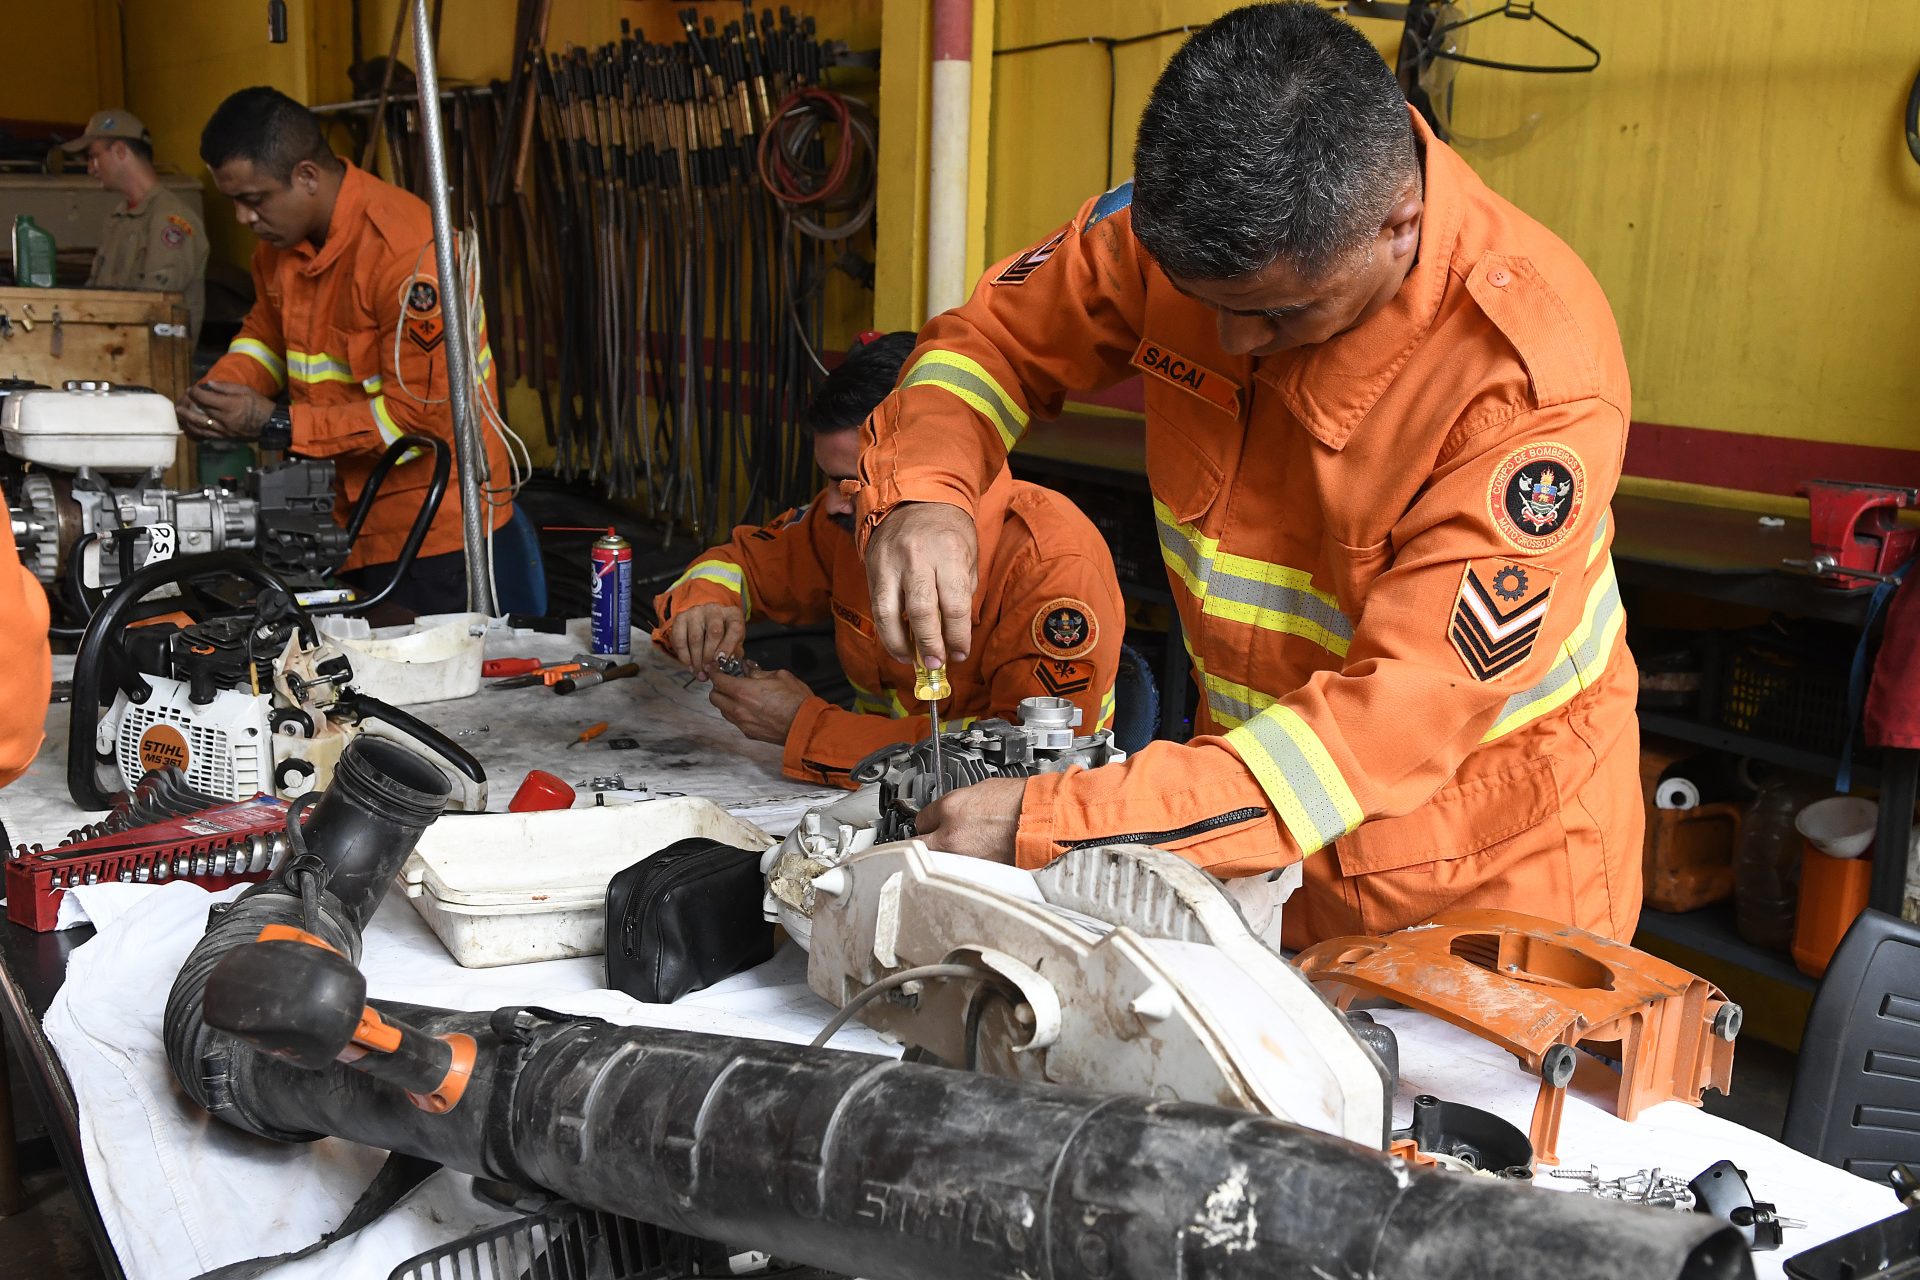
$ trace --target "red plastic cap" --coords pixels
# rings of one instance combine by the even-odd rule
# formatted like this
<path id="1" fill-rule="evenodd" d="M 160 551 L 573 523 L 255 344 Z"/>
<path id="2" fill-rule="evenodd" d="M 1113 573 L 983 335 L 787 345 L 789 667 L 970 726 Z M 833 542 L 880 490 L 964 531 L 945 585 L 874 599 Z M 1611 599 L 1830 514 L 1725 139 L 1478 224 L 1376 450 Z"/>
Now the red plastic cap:
<path id="1" fill-rule="evenodd" d="M 520 785 L 508 807 L 510 812 L 527 812 L 566 809 L 572 806 L 576 794 L 574 788 L 562 779 L 544 770 L 530 770 Z"/>

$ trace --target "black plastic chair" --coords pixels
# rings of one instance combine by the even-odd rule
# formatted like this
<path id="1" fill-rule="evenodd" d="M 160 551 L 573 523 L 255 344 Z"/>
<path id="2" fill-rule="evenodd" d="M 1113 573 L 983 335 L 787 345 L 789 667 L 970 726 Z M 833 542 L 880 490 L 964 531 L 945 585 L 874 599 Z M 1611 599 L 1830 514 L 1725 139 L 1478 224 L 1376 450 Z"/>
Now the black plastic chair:
<path id="1" fill-rule="evenodd" d="M 1785 1120 L 1783 1139 L 1790 1147 L 1883 1186 L 1896 1161 L 1920 1165 L 1920 927 L 1879 911 L 1867 910 L 1855 921 L 1837 949 L 1815 997 L 1805 1031 Z"/>

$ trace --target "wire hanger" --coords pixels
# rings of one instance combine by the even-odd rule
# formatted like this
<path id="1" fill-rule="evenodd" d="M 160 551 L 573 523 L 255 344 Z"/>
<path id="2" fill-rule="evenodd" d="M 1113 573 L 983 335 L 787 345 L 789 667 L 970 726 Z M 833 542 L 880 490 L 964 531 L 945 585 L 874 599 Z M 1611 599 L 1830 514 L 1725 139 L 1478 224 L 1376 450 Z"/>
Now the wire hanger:
<path id="1" fill-rule="evenodd" d="M 1563 28 L 1539 11 L 1531 0 L 1508 0 L 1500 6 L 1458 21 L 1434 27 L 1421 52 L 1428 59 L 1444 59 L 1464 64 L 1505 71 L 1540 74 L 1593 72 L 1601 63 L 1601 52 L 1585 39 Z M 1446 47 L 1451 34 L 1492 16 L 1504 16 L 1517 21 L 1538 21 L 1588 54 L 1591 60 L 1582 64 L 1523 64 L 1484 59 L 1450 51 Z"/>

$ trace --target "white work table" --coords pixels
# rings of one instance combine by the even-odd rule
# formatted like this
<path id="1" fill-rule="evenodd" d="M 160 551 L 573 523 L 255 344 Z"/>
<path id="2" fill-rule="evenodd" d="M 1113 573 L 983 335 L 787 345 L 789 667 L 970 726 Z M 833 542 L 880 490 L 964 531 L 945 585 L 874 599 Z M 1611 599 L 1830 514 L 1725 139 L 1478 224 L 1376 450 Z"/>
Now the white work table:
<path id="1" fill-rule="evenodd" d="M 97 933 L 73 952 L 43 1025 L 77 1102 L 87 1181 L 122 1269 L 137 1280 L 193 1276 L 224 1263 L 301 1247 L 333 1228 L 373 1175 L 385 1154 L 332 1138 L 297 1148 L 266 1143 L 212 1121 L 189 1102 L 172 1080 L 159 1037 L 162 1009 L 177 966 L 202 934 L 208 907 L 220 897 L 187 882 L 158 886 L 102 885 L 72 891 Z M 642 676 L 560 698 L 543 689 L 491 694 L 413 709 L 445 731 L 478 730 L 457 738 L 488 768 L 491 808 L 502 809 L 528 767 L 544 767 L 573 782 L 617 773 L 657 790 L 705 795 L 778 834 L 820 792 L 780 777 L 778 748 L 744 740 L 705 703 L 705 686 L 692 684 L 638 640 Z M 392 894 L 367 930 L 362 964 L 372 996 L 465 1010 L 530 1003 L 616 1022 L 805 1042 L 833 1012 L 805 987 L 805 956 L 790 945 L 767 964 L 671 1006 L 646 1005 L 605 989 L 599 957 L 480 970 L 458 968 L 402 895 Z M 1661 1103 L 1630 1124 L 1610 1114 L 1610 1098 L 1574 1092 L 1566 1103 L 1559 1145 L 1563 1168 L 1595 1167 L 1610 1177 L 1654 1166 L 1689 1177 L 1723 1157 L 1747 1170 L 1757 1195 L 1809 1227 L 1789 1231 L 1783 1250 L 1755 1255 L 1757 1275 L 1779 1277 L 1785 1257 L 1898 1209 L 1893 1193 L 1812 1160 L 1764 1136 L 1680 1103 Z M 1392 1011 L 1379 1016 L 1400 1036 L 1402 1073 L 1397 1109 L 1403 1123 L 1415 1093 L 1429 1093 L 1493 1110 L 1525 1130 L 1538 1082 L 1498 1049 L 1428 1017 Z M 465 1177 L 441 1171 L 387 1216 L 348 1241 L 272 1273 L 275 1277 L 382 1276 L 404 1258 L 506 1217 L 471 1198 Z M 52 844 L 85 817 L 66 800 L 64 773 L 67 706 L 49 711 L 47 747 L 27 775 L 0 795 L 0 810 L 12 839 Z M 563 637 L 493 637 L 488 652 L 564 659 L 578 648 Z M 602 719 L 643 746 L 619 753 L 601 744 L 561 749 L 584 726 Z M 834 1039 L 835 1047 L 887 1053 L 874 1034 L 856 1026 Z M 1543 1187 L 1571 1185 L 1542 1176 Z"/>

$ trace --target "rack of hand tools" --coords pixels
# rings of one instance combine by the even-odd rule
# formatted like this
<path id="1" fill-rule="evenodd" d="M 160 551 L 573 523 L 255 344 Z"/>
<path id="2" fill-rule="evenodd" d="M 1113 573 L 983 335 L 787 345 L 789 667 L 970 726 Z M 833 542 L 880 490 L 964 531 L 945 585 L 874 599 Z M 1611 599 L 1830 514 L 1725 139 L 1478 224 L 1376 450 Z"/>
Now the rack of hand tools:
<path id="1" fill-rule="evenodd" d="M 103 819 L 74 830 L 54 849 L 20 843 L 7 851 L 5 878 L 8 919 L 42 933 L 56 927 L 60 902 L 68 888 L 99 883 L 158 883 L 184 878 L 214 890 L 263 879 L 287 851 L 288 804 L 263 794 L 237 803 L 192 791 L 179 769 L 151 772 Z"/>
<path id="2" fill-rule="evenodd" d="M 820 376 L 826 278 L 838 268 L 870 288 L 876 149 L 872 113 L 865 103 L 824 86 L 826 68 L 859 57 L 819 37 L 812 17 L 742 5 L 740 18 L 723 23 L 684 9 L 676 41 L 650 42 L 623 22 L 619 39 L 595 48 L 546 49 L 550 0 L 521 0 L 510 79 L 450 93 L 447 133 L 457 220 L 478 229 L 485 308 L 502 387 L 524 378 L 535 392 L 560 479 L 589 481 L 609 497 L 630 500 L 665 529 L 706 537 L 740 519 L 761 519 L 811 492 L 811 457 L 796 421 Z M 418 172 L 410 109 L 397 102 L 382 117 L 393 178 L 406 185 Z"/>

